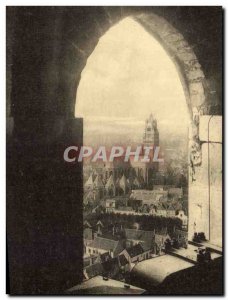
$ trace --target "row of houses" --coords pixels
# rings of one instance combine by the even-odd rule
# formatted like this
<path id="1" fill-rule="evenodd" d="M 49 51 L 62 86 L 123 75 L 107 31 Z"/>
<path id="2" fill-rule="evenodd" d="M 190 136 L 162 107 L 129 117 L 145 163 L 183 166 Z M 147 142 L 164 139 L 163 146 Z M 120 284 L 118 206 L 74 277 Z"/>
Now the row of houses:
<path id="1" fill-rule="evenodd" d="M 91 278 L 95 276 L 100 275 L 112 278 L 116 276 L 123 276 L 128 272 L 130 272 L 134 265 L 138 262 L 151 258 L 151 253 L 150 249 L 144 249 L 141 244 L 138 244 L 126 249 L 122 248 L 122 252 L 121 250 L 119 254 L 116 250 L 110 250 L 104 253 L 104 249 L 97 248 L 89 249 L 99 254 L 95 254 L 91 257 L 85 256 L 84 261 L 84 278 L 87 279 Z"/>
<path id="2" fill-rule="evenodd" d="M 124 229 L 124 234 L 119 238 L 113 235 L 99 235 L 101 224 L 98 220 L 97 231 L 92 235 L 88 235 L 88 232 L 92 233 L 92 228 L 86 227 L 84 230 L 84 278 L 87 279 L 99 275 L 113 277 L 130 271 L 134 264 L 144 260 L 152 258 L 158 255 L 163 255 L 168 244 L 180 247 L 187 247 L 187 232 L 185 231 L 176 229 L 171 235 L 167 233 L 167 228 L 159 231 L 147 231 L 136 229 Z"/>
<path id="3" fill-rule="evenodd" d="M 132 190 L 130 195 L 130 199 L 137 201 L 140 201 L 142 205 L 145 204 L 154 204 L 159 202 L 162 200 L 166 200 L 171 198 L 175 200 L 181 200 L 183 197 L 183 189 L 170 186 L 154 186 L 153 190 L 139 189 Z"/>
<path id="4" fill-rule="evenodd" d="M 130 177 L 124 174 L 120 176 L 115 176 L 112 172 L 107 176 L 103 176 L 100 174 L 91 173 L 89 177 L 84 184 L 84 203 L 92 202 L 103 198 L 107 196 L 112 197 L 123 195 L 130 195 L 130 199 L 141 202 L 141 204 L 145 204 L 158 203 L 161 198 L 166 199 L 171 197 L 177 200 L 183 198 L 183 189 L 172 186 L 163 186 L 155 185 L 153 190 L 146 190 L 144 181 L 143 176 L 139 176 L 135 175 Z"/>
<path id="5" fill-rule="evenodd" d="M 179 218 L 182 222 L 182 227 L 186 229 L 187 227 L 188 222 L 188 218 L 183 209 L 180 203 L 176 201 L 159 202 L 155 205 L 153 204 L 147 205 L 149 204 L 145 204 L 141 206 L 137 206 L 137 208 L 134 208 L 134 204 L 130 203 L 132 205 L 120 206 L 118 203 L 118 199 L 112 198 L 110 199 L 106 199 L 105 204 L 105 209 L 106 213 L 113 213 L 131 215 L 153 215 L 165 217 L 174 218 L 174 217 Z"/>
<path id="6" fill-rule="evenodd" d="M 133 180 L 128 179 L 124 174 L 120 177 L 116 178 L 113 174 L 110 174 L 109 177 L 104 179 L 101 175 L 90 174 L 89 178 L 87 180 L 84 185 L 84 203 L 88 203 L 86 202 L 91 201 L 102 199 L 105 196 L 111 196 L 111 197 L 119 195 L 126 195 L 130 192 L 132 188 L 139 188 L 140 186 L 139 179 L 136 178 Z"/>
<path id="7" fill-rule="evenodd" d="M 110 255 L 108 260 L 102 260 L 101 257 L 105 255 L 98 255 L 96 260 L 100 260 L 92 264 L 88 265 L 84 265 L 83 273 L 84 279 L 85 280 L 87 280 L 96 276 L 100 275 L 104 277 L 120 279 L 123 279 L 125 273 L 130 272 L 131 268 L 129 263 L 123 254 L 112 258 L 111 259 Z M 108 252 L 107 255 L 105 256 L 108 256 Z"/>

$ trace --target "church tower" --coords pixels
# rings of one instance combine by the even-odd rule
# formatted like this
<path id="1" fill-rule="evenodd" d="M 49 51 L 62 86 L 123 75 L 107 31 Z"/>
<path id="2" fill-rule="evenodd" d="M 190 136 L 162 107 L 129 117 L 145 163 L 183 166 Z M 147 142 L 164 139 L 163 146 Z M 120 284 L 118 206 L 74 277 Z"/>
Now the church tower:
<path id="1" fill-rule="evenodd" d="M 148 188 L 152 188 L 157 173 L 159 169 L 159 167 L 158 162 L 153 162 L 153 152 L 155 148 L 155 147 L 159 146 L 159 134 L 157 126 L 157 121 L 153 116 L 151 113 L 149 117 L 145 122 L 145 128 L 143 138 L 143 146 L 153 146 L 153 151 L 151 151 L 152 155 L 151 156 L 151 162 L 147 163 L 146 164 L 145 168 L 146 179 L 146 183 Z"/>
<path id="2" fill-rule="evenodd" d="M 145 123 L 145 127 L 143 139 L 143 145 L 146 146 L 159 146 L 159 133 L 157 127 L 157 121 L 153 116 L 151 113 L 148 119 L 147 119 Z"/>

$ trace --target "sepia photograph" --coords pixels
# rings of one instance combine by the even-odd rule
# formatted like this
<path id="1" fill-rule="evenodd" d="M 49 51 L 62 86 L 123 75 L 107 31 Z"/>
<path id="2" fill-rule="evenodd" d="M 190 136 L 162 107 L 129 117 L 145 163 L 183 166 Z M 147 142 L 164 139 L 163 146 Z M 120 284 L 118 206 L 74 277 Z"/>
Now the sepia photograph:
<path id="1" fill-rule="evenodd" d="M 99 296 L 194 295 L 209 296 L 224 295 L 224 243 L 223 124 L 223 36 L 224 10 L 222 6 L 78 6 L 73 6 L 9 6 L 5 8 L 6 22 L 6 295 L 95 295 Z"/>

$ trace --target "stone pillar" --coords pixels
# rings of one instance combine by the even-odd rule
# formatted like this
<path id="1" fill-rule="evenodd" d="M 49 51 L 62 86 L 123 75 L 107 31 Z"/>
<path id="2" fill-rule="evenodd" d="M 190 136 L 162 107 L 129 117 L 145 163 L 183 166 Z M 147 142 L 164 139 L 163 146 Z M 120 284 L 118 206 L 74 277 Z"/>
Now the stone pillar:
<path id="1" fill-rule="evenodd" d="M 222 116 L 201 116 L 199 120 L 199 137 L 201 145 L 201 165 L 194 167 L 194 176 L 190 176 L 189 181 L 189 240 L 192 240 L 193 232 L 204 232 L 207 239 L 213 244 L 218 246 L 222 246 Z"/>

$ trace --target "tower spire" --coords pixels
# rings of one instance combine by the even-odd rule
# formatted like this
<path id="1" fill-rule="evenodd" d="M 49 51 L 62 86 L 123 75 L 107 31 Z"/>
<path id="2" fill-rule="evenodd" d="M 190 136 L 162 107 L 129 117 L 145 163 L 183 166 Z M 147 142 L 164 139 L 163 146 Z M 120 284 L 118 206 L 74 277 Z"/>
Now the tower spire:
<path id="1" fill-rule="evenodd" d="M 158 146 L 159 144 L 159 133 L 157 127 L 157 122 L 155 118 L 154 118 L 152 113 L 151 113 L 145 123 L 145 127 L 143 139 L 143 144 L 146 146 Z"/>

